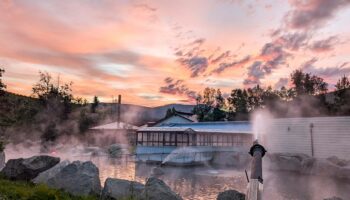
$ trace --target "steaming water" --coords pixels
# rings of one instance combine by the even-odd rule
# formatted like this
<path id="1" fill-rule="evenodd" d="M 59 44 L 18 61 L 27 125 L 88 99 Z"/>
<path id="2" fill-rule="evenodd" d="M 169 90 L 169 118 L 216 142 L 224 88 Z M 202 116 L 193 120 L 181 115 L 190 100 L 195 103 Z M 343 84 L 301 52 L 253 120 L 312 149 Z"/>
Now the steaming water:
<path id="1" fill-rule="evenodd" d="M 173 167 L 167 166 L 161 169 L 166 173 L 159 177 L 173 190 L 181 195 L 184 199 L 193 200 L 213 200 L 217 198 L 218 193 L 230 189 L 234 189 L 242 192 L 246 192 L 247 183 L 244 172 L 244 169 L 220 168 L 206 166 L 196 167 Z M 288 199 L 299 200 L 316 200 L 323 199 L 327 197 L 337 196 L 346 199 L 350 199 L 350 181 L 342 181 L 324 177 L 306 176 L 284 172 L 276 172 L 274 173 L 264 172 L 264 188 L 263 199 L 280 200 Z M 146 178 L 149 177 L 154 166 L 143 164 L 136 164 L 131 157 L 124 157 L 120 159 L 110 159 L 106 156 L 90 156 L 85 153 L 78 153 L 82 151 L 76 150 L 67 150 L 67 154 L 56 153 L 62 160 L 68 158 L 71 160 L 92 161 L 99 167 L 101 183 L 103 184 L 108 177 L 132 180 L 144 183 Z M 23 157 L 28 157 L 34 155 L 38 155 L 39 149 L 29 149 L 32 151 L 18 151 L 8 148 L 6 151 L 7 159 Z"/>
<path id="2" fill-rule="evenodd" d="M 173 151 L 166 157 L 162 163 L 164 164 L 168 162 L 187 161 L 191 162 L 200 161 L 201 157 L 204 157 L 200 155 L 200 151 L 196 149 L 189 147 L 181 147 L 183 148 L 178 148 Z"/>

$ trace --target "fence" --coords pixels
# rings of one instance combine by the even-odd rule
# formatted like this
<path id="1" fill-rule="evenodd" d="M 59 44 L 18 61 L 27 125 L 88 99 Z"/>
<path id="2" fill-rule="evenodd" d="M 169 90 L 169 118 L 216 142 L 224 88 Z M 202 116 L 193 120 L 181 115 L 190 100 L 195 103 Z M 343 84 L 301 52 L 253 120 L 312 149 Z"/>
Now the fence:
<path id="1" fill-rule="evenodd" d="M 268 152 L 273 153 L 301 153 L 320 158 L 326 158 L 332 156 L 336 156 L 345 159 L 350 159 L 350 117 L 318 117 L 314 118 L 297 118 L 275 119 L 271 120 L 266 129 L 262 137 L 263 142 L 267 148 Z"/>

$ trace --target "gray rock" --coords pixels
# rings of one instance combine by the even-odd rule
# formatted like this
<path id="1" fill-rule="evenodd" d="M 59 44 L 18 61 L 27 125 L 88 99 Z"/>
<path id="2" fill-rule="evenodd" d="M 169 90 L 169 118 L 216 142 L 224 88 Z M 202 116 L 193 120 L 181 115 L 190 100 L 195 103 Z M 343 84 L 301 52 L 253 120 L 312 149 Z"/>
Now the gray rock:
<path id="1" fill-rule="evenodd" d="M 101 190 L 101 186 L 99 176 L 99 169 L 90 161 L 86 162 L 76 161 L 72 162 L 74 163 L 69 164 L 60 171 L 52 178 L 47 181 L 47 186 L 51 187 L 64 190 L 74 195 L 99 195 Z"/>
<path id="2" fill-rule="evenodd" d="M 142 184 L 137 182 L 119 179 L 108 178 L 105 182 L 104 189 L 103 187 L 101 198 L 102 200 L 106 200 L 115 199 L 115 200 L 128 198 L 139 199 L 141 194 L 144 189 L 145 186 Z"/>
<path id="3" fill-rule="evenodd" d="M 303 166 L 302 163 L 306 161 L 304 160 L 310 159 L 310 157 L 304 154 L 299 154 L 281 153 L 277 153 L 273 154 L 268 154 L 267 157 L 269 162 L 270 160 L 269 168 L 273 170 L 285 170 L 290 171 L 299 172 L 301 171 Z"/>
<path id="4" fill-rule="evenodd" d="M 122 147 L 121 149 L 120 145 L 116 144 L 113 144 L 109 146 L 107 150 L 110 157 L 115 158 L 117 158 L 121 156 L 122 152 Z"/>
<path id="5" fill-rule="evenodd" d="M 149 177 L 151 178 L 148 178 L 146 183 L 145 188 L 142 194 L 142 199 L 147 200 L 180 200 L 182 199 L 179 195 L 174 192 L 161 180 L 154 177 Z"/>
<path id="6" fill-rule="evenodd" d="M 333 156 L 326 159 L 328 160 L 328 161 L 338 166 L 343 167 L 347 166 L 349 163 L 349 161 L 347 160 L 337 158 L 339 157 Z"/>
<path id="7" fill-rule="evenodd" d="M 245 194 L 239 192 L 234 190 L 229 190 L 222 192 L 217 196 L 217 200 L 245 200 Z"/>
<path id="8" fill-rule="evenodd" d="M 151 176 L 158 177 L 156 176 L 160 176 L 164 174 L 164 171 L 160 168 L 162 167 L 154 167 L 151 171 Z"/>
<path id="9" fill-rule="evenodd" d="M 335 156 L 325 159 L 318 159 L 310 157 L 306 155 L 300 154 L 294 154 L 276 153 L 274 154 L 270 154 L 267 156 L 269 163 L 268 168 L 272 170 L 283 170 L 292 171 L 304 174 L 311 175 L 329 176 L 339 178 L 346 179 L 350 179 L 350 166 L 346 164 L 349 161 L 339 159 Z"/>
<path id="10" fill-rule="evenodd" d="M 333 197 L 324 199 L 325 200 L 344 200 L 342 198 L 336 197 Z"/>
<path id="11" fill-rule="evenodd" d="M 12 159 L 7 162 L 5 166 L 2 170 L 1 173 L 7 178 L 13 180 L 24 180 L 28 181 L 34 178 L 40 174 L 40 173 L 49 169 L 56 165 L 60 160 L 60 158 L 48 156 L 35 156 L 25 159 L 21 158 L 17 159 Z"/>
<path id="12" fill-rule="evenodd" d="M 65 167 L 71 163 L 67 160 L 64 160 L 53 167 L 41 173 L 35 178 L 32 181 L 32 182 L 37 184 L 42 183 L 47 184 L 47 183 L 49 179 L 54 177 Z"/>
<path id="13" fill-rule="evenodd" d="M 0 152 L 0 171 L 5 165 L 5 152 Z"/>

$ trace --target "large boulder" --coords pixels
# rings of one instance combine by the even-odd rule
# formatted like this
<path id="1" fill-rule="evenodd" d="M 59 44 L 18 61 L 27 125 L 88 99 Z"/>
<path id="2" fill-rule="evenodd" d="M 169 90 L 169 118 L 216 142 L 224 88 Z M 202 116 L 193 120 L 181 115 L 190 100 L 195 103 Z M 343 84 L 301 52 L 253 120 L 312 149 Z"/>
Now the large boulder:
<path id="1" fill-rule="evenodd" d="M 340 159 L 339 158 L 335 156 L 330 156 L 332 157 L 327 158 L 328 161 L 338 166 L 343 167 L 348 166 L 350 162 L 348 160 Z"/>
<path id="2" fill-rule="evenodd" d="M 104 189 L 103 187 L 101 198 L 103 200 L 107 200 L 114 199 L 116 200 L 130 198 L 135 199 L 139 199 L 141 194 L 144 189 L 145 186 L 142 184 L 137 182 L 119 179 L 108 178 L 105 182 Z"/>
<path id="3" fill-rule="evenodd" d="M 148 178 L 146 183 L 145 188 L 142 194 L 142 199 L 147 200 L 182 200 L 182 199 L 179 195 L 174 192 L 161 180 L 154 177 L 149 177 L 151 178 Z"/>
<path id="4" fill-rule="evenodd" d="M 336 197 L 334 195 L 334 197 L 323 199 L 326 200 L 344 200 L 342 198 Z"/>
<path id="5" fill-rule="evenodd" d="M 284 170 L 296 172 L 309 175 L 327 176 L 339 178 L 344 179 L 350 179 L 350 165 L 348 165 L 349 161 L 340 159 L 334 156 L 326 159 L 315 158 L 302 154 L 278 153 L 268 154 L 267 158 L 268 164 L 268 169 L 275 170 Z"/>
<path id="6" fill-rule="evenodd" d="M 0 171 L 5 165 L 5 152 L 1 151 L 0 152 Z"/>
<path id="7" fill-rule="evenodd" d="M 38 176 L 38 174 L 51 168 L 60 162 L 60 158 L 48 156 L 35 156 L 25 159 L 24 158 L 14 159 L 9 160 L 4 167 L 1 172 L 6 178 L 13 180 L 24 180 L 28 181 Z"/>
<path id="8" fill-rule="evenodd" d="M 229 190 L 222 192 L 217 196 L 217 200 L 245 200 L 245 194 L 239 192 L 235 190 Z"/>
<path id="9" fill-rule="evenodd" d="M 48 186 L 53 188 L 62 189 L 74 195 L 99 195 L 101 190 L 101 186 L 99 176 L 99 170 L 91 161 L 85 162 L 78 161 L 74 161 L 74 162 L 66 166 L 53 177 L 48 180 L 47 183 Z"/>
<path id="10" fill-rule="evenodd" d="M 290 171 L 299 172 L 301 171 L 303 166 L 302 163 L 306 160 L 310 158 L 310 157 L 304 154 L 299 154 L 281 153 L 276 153 L 272 154 L 267 154 L 267 159 L 269 162 L 268 168 L 272 170 L 283 170 Z"/>
<path id="11" fill-rule="evenodd" d="M 122 153 L 122 149 L 120 145 L 116 144 L 113 144 L 109 146 L 107 150 L 108 153 L 111 158 L 116 158 L 120 157 Z"/>
<path id="12" fill-rule="evenodd" d="M 32 182 L 38 184 L 40 183 L 47 184 L 48 180 L 54 177 L 64 168 L 71 163 L 67 160 L 64 160 L 53 167 L 39 174 L 37 177 L 32 180 Z"/>
<path id="13" fill-rule="evenodd" d="M 158 177 L 164 174 L 164 172 L 161 167 L 154 167 L 151 171 L 151 176 L 156 177 Z"/>

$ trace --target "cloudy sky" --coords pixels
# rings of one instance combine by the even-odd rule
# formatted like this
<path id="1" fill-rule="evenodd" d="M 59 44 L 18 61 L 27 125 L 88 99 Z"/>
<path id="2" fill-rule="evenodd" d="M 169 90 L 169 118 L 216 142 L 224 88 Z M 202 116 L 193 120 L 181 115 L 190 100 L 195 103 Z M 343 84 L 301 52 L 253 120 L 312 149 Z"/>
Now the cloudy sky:
<path id="1" fill-rule="evenodd" d="M 0 66 L 6 70 L 4 80 L 9 91 L 27 95 L 31 95 L 31 87 L 38 79 L 38 71 L 46 71 L 66 82 L 73 81 L 74 94 L 91 100 L 93 95 L 98 95 L 104 102 L 110 102 L 113 95 L 122 94 L 124 103 L 131 103 L 150 106 L 154 106 L 172 103 L 190 103 L 197 92 L 206 87 L 220 88 L 227 94 L 234 88 L 251 86 L 259 84 L 278 88 L 288 84 L 289 74 L 297 68 L 320 76 L 330 83 L 330 89 L 341 75 L 350 75 L 350 4 L 350 0 L 227 0 L 156 0 L 152 1 L 136 0 L 13 0 L 1 0 L 0 5 Z"/>

